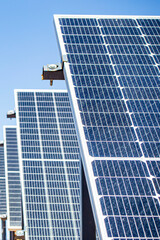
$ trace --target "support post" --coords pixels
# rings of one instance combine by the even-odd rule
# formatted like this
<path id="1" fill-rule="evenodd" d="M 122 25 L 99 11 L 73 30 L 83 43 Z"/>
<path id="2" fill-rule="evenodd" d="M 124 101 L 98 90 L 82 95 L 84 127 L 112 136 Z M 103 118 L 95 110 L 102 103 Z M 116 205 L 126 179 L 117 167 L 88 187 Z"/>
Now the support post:
<path id="1" fill-rule="evenodd" d="M 2 240 L 6 240 L 6 221 L 4 220 L 2 220 Z"/>
<path id="2" fill-rule="evenodd" d="M 10 231 L 10 240 L 14 240 L 14 232 L 12 231 Z"/>
<path id="3" fill-rule="evenodd" d="M 82 167 L 82 240 L 96 240 L 96 229 L 93 214 L 91 205 L 89 195 L 86 181 L 84 173 L 83 166 Z"/>

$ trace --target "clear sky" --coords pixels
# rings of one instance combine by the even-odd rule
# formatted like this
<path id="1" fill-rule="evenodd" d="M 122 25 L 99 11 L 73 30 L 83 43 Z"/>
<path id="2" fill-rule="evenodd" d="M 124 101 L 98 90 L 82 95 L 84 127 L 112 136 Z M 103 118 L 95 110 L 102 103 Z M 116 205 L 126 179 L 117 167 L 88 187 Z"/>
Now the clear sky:
<path id="1" fill-rule="evenodd" d="M 41 78 L 42 66 L 49 63 L 58 63 L 60 60 L 60 56 L 54 29 L 53 24 L 53 14 L 72 14 L 105 15 L 160 15 L 160 0 L 83 0 L 79 1 L 73 0 L 11 0 L 0 0 L 0 140 L 3 140 L 3 125 L 15 124 L 14 120 L 6 119 L 6 114 L 8 110 L 14 109 L 14 89 L 52 89 L 49 85 L 49 81 L 42 81 Z M 65 85 L 63 81 L 57 82 L 54 83 L 52 88 L 65 88 Z"/>

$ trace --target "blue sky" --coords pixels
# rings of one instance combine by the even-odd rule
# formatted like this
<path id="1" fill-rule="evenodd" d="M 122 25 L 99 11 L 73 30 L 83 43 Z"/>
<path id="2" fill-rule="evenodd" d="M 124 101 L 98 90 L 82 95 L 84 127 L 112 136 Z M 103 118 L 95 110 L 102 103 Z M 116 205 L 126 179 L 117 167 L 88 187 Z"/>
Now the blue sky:
<path id="1" fill-rule="evenodd" d="M 14 89 L 51 89 L 48 81 L 42 81 L 41 78 L 42 66 L 49 63 L 58 63 L 60 60 L 60 56 L 54 29 L 53 24 L 53 14 L 80 14 L 103 15 L 160 15 L 160 0 L 83 0 L 79 1 L 71 0 L 63 0 L 59 1 L 51 0 L 0 0 L 0 80 L 0 140 L 3 140 L 3 125 L 15 124 L 15 120 L 6 119 L 6 114 L 8 110 L 14 109 Z M 65 84 L 62 81 L 54 83 L 52 88 L 65 88 Z"/>

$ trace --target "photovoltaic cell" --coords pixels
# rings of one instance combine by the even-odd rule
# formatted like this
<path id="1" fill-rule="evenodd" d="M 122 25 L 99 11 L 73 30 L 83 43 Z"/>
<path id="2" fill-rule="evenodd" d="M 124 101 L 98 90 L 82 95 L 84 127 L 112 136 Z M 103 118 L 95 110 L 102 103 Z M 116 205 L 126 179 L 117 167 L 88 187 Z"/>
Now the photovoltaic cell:
<path id="1" fill-rule="evenodd" d="M 108 236 L 113 239 L 156 239 L 160 237 L 160 223 L 159 219 L 160 205 L 159 198 L 160 186 L 159 175 L 157 175 L 159 170 L 160 150 L 160 113 L 160 88 L 160 73 L 159 69 L 160 61 L 159 53 L 160 44 L 159 29 L 160 21 L 158 17 L 147 18 L 143 17 L 131 17 L 71 16 L 55 16 L 55 23 L 61 50 L 62 58 L 65 54 L 69 61 L 64 63 L 64 70 L 68 89 L 73 109 L 86 176 L 93 204 L 94 213 L 100 238 L 105 240 Z"/>
<path id="2" fill-rule="evenodd" d="M 5 143 L 4 148 L 5 146 L 5 159 L 6 169 L 7 199 L 7 213 L 8 219 L 7 217 L 8 223 L 8 229 L 11 231 L 21 230 L 22 228 L 22 209 L 21 202 L 22 204 L 21 194 L 22 196 L 21 188 L 20 175 L 19 160 L 18 156 L 17 135 L 17 130 L 15 126 L 5 126 L 4 129 L 4 133 Z"/>
<path id="3" fill-rule="evenodd" d="M 68 95 L 66 91 L 50 91 L 28 90 L 24 91 L 18 90 L 15 92 L 16 98 L 16 111 L 18 123 L 18 133 L 20 148 L 20 158 L 23 183 L 22 184 L 24 216 L 24 223 L 26 230 L 26 239 L 30 240 L 33 239 L 59 240 L 63 239 L 70 240 L 80 239 L 80 176 L 81 168 L 79 158 L 79 149 Z"/>

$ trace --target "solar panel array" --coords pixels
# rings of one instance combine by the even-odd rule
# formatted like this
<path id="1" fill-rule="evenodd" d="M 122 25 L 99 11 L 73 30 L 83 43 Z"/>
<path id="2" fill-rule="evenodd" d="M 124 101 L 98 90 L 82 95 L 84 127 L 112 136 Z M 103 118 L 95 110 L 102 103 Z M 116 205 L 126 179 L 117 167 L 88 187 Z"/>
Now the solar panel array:
<path id="1" fill-rule="evenodd" d="M 8 229 L 11 231 L 21 230 L 22 228 L 22 218 L 21 193 L 20 171 L 19 166 L 18 150 L 17 141 L 17 130 L 15 126 L 5 126 L 4 128 L 4 132 L 5 146 L 4 144 L 5 154 L 6 174 L 6 183 L 7 189 L 6 187 L 7 195 L 7 211 Z"/>
<path id="2" fill-rule="evenodd" d="M 25 235 L 27 240 L 53 239 L 60 240 L 80 240 L 80 174 L 81 170 L 79 158 L 79 149 L 71 109 L 67 92 L 63 91 L 18 90 L 15 91 L 16 101 L 16 115 L 17 117 L 20 159 L 22 176 L 22 183 L 24 218 L 24 223 L 26 231 Z"/>
<path id="3" fill-rule="evenodd" d="M 0 149 L 0 218 L 4 216 L 5 214 L 6 216 L 6 210 L 7 212 L 6 207 L 6 186 L 5 171 L 4 153 L 4 147 L 1 146 Z"/>
<path id="4" fill-rule="evenodd" d="M 55 16 L 55 23 L 61 51 L 62 59 L 68 59 L 68 62 L 64 62 L 64 70 L 68 89 L 73 108 L 74 115 L 82 154 L 85 171 L 93 207 L 99 235 L 101 239 L 107 239 L 107 237 L 114 239 L 159 239 L 160 235 L 160 203 L 159 199 L 160 189 L 160 91 L 160 18 L 129 17 L 73 16 Z"/>

